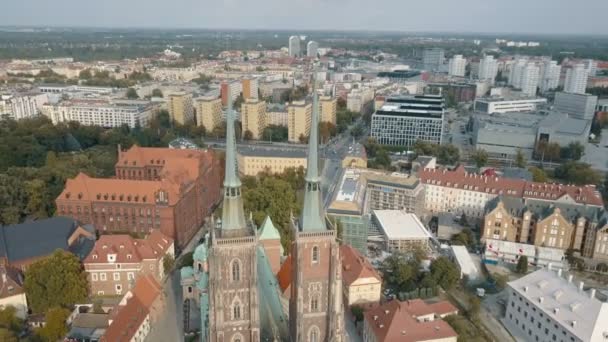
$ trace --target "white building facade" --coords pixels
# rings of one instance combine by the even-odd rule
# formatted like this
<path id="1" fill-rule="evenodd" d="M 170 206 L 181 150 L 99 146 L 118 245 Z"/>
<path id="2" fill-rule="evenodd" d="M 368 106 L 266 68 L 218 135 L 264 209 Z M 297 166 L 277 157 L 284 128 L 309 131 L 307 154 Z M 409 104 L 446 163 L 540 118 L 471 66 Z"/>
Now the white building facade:
<path id="1" fill-rule="evenodd" d="M 317 57 L 319 45 L 317 42 L 313 41 L 309 41 L 307 44 L 307 57 Z"/>
<path id="2" fill-rule="evenodd" d="M 540 87 L 541 94 L 551 90 L 556 89 L 559 85 L 561 70 L 561 66 L 555 61 L 546 61 L 543 66 L 542 74 L 539 89 Z"/>
<path id="3" fill-rule="evenodd" d="M 461 55 L 454 55 L 449 61 L 448 68 L 448 73 L 452 76 L 463 77 L 465 76 L 466 66 L 466 59 Z"/>
<path id="4" fill-rule="evenodd" d="M 584 94 L 586 90 L 588 78 L 588 72 L 584 64 L 577 64 L 566 71 L 566 75 L 564 87 L 564 91 L 569 93 L 573 93 Z"/>
<path id="5" fill-rule="evenodd" d="M 479 62 L 479 67 L 478 78 L 481 80 L 486 80 L 491 82 L 489 83 L 494 83 L 498 70 L 498 64 L 492 55 L 487 55 Z"/>
<path id="6" fill-rule="evenodd" d="M 291 57 L 299 57 L 300 55 L 300 37 L 298 36 L 291 36 L 289 39 L 288 44 L 288 49 L 290 58 Z"/>

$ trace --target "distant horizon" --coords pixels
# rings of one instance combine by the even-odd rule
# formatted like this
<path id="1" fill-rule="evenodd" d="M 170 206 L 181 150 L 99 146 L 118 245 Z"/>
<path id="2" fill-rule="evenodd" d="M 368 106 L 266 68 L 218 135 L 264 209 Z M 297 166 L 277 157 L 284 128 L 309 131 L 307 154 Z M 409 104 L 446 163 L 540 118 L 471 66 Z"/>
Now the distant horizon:
<path id="1" fill-rule="evenodd" d="M 244 30 L 331 31 L 344 32 L 348 31 L 363 32 L 483 33 L 513 35 L 579 35 L 602 36 L 608 34 L 608 21 L 604 18 L 608 10 L 608 0 L 583 0 L 576 3 L 548 0 L 513 0 L 497 2 L 490 2 L 483 0 L 442 0 L 422 2 L 394 0 L 259 0 L 255 2 L 244 0 L 223 0 L 212 2 L 197 0 L 176 0 L 172 2 L 156 0 L 115 0 L 93 1 L 71 0 L 23 0 L 4 3 L 0 12 L 0 23 L 5 26 L 114 28 L 123 29 L 136 28 L 173 29 Z"/>
<path id="2" fill-rule="evenodd" d="M 555 32 L 550 33 L 546 32 L 498 32 L 488 31 L 484 32 L 472 31 L 436 31 L 394 30 L 372 29 L 313 29 L 263 28 L 241 27 L 226 28 L 202 27 L 196 27 L 142 26 L 122 26 L 68 25 L 0 25 L 0 32 L 21 33 L 16 30 L 30 29 L 43 30 L 47 29 L 58 31 L 62 29 L 67 30 L 93 30 L 126 31 L 144 30 L 154 31 L 167 30 L 171 32 L 184 31 L 195 31 L 228 32 L 238 31 L 257 32 L 286 33 L 294 34 L 311 32 L 326 33 L 365 33 L 388 34 L 420 35 L 424 34 L 435 35 L 451 35 L 471 37 L 477 35 L 487 38 L 491 35 L 497 36 L 490 38 L 519 37 L 591 37 L 608 38 L 608 31 L 605 33 L 577 33 Z"/>

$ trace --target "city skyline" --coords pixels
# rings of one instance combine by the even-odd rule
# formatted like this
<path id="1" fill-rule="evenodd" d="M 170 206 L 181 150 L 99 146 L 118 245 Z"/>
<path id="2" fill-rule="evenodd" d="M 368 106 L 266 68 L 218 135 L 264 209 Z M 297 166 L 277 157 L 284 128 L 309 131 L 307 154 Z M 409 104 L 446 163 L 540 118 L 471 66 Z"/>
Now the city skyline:
<path id="1" fill-rule="evenodd" d="M 179 4 L 154 1 L 145 2 L 138 0 L 127 3 L 111 0 L 100 3 L 83 3 L 73 0 L 62 0 L 50 3 L 39 0 L 32 0 L 26 3 L 7 3 L 0 15 L 0 21 L 6 26 L 95 27 L 118 28 L 181 28 L 229 29 L 377 31 L 418 32 L 457 32 L 468 33 L 483 32 L 521 34 L 582 34 L 601 35 L 608 30 L 608 23 L 603 21 L 602 14 L 608 11 L 608 3 L 597 0 L 586 0 L 584 6 L 572 6 L 541 0 L 531 4 L 522 0 L 493 4 L 490 11 L 487 4 L 477 0 L 466 0 L 456 3 L 446 1 L 441 5 L 426 3 L 407 4 L 394 0 L 384 0 L 379 3 L 360 0 L 335 0 L 293 1 L 287 6 L 278 0 L 264 0 L 254 3 L 237 0 L 224 1 L 213 6 L 192 0 L 182 0 Z M 189 10 L 176 17 L 167 16 L 178 5 Z M 132 17 L 133 11 L 143 11 L 145 15 Z M 420 12 L 425 15 L 407 15 Z M 476 20 L 462 20 L 462 18 L 473 18 Z"/>

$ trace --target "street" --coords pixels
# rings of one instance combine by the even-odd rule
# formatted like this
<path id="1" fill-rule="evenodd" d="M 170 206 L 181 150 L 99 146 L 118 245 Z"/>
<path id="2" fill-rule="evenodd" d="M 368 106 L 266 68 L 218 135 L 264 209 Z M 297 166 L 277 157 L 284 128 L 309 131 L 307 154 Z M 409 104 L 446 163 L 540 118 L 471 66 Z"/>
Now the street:
<path id="1" fill-rule="evenodd" d="M 180 283 L 180 271 L 177 269 L 166 279 L 163 285 L 163 291 L 162 295 L 165 301 L 165 309 L 159 320 L 151 327 L 151 331 L 146 338 L 146 342 L 159 342 L 184 341 L 183 320 L 183 306 L 182 289 Z M 193 251 L 198 244 L 198 242 L 203 235 L 205 231 L 202 226 L 183 250 L 182 255 L 189 252 Z M 176 264 L 179 262 L 176 259 Z"/>

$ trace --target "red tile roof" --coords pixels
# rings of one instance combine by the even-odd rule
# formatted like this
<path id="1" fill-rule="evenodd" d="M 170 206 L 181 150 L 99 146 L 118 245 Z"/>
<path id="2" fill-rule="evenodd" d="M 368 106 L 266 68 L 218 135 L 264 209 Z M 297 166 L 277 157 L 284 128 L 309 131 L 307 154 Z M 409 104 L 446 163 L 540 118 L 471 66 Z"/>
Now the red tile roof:
<path id="1" fill-rule="evenodd" d="M 119 310 L 113 318 L 112 322 L 101 338 L 99 342 L 124 342 L 131 341 L 131 339 L 145 320 L 149 313 L 148 309 L 143 304 L 137 297 L 131 297 L 124 306 L 120 307 Z"/>
<path id="2" fill-rule="evenodd" d="M 583 204 L 599 206 L 603 206 L 602 198 L 594 185 L 578 186 L 535 182 L 531 182 L 520 179 L 511 179 L 494 176 L 490 177 L 472 173 L 467 173 L 463 166 L 461 165 L 453 170 L 439 169 L 425 169 L 421 171 L 420 176 L 422 183 L 446 187 L 455 188 L 486 193 L 500 195 L 507 195 L 515 197 L 555 200 L 567 195 L 578 203 Z"/>
<path id="3" fill-rule="evenodd" d="M 136 282 L 134 287 L 131 291 L 134 297 L 138 298 L 143 305 L 148 309 L 150 309 L 155 301 L 158 297 L 162 291 L 161 285 L 156 281 L 152 275 L 146 274 L 139 277 Z"/>
<path id="4" fill-rule="evenodd" d="M 280 287 L 283 294 L 289 295 L 289 293 L 286 293 L 290 286 L 292 281 L 292 258 L 289 254 L 281 266 L 280 270 L 277 274 L 277 279 Z"/>
<path id="5" fill-rule="evenodd" d="M 456 332 L 444 321 L 440 319 L 435 319 L 434 321 L 420 322 L 415 318 L 413 313 L 408 310 L 407 302 L 402 302 L 395 300 L 365 312 L 365 321 L 370 327 L 376 337 L 376 341 L 383 342 L 390 342 L 394 341 L 407 342 L 414 342 L 448 338 L 457 336 Z"/>
<path id="6" fill-rule="evenodd" d="M 340 253 L 342 264 L 342 274 L 343 282 L 348 286 L 349 286 L 358 279 L 367 278 L 374 278 L 381 282 L 381 277 L 365 257 L 359 253 L 359 251 L 348 245 L 340 245 Z"/>
<path id="7" fill-rule="evenodd" d="M 173 243 L 173 239 L 167 237 L 158 231 L 154 230 L 144 239 L 136 239 L 127 234 L 107 235 L 103 235 L 96 241 L 95 245 L 87 257 L 83 261 L 84 264 L 103 264 L 108 263 L 108 254 L 116 254 L 116 263 L 138 263 L 145 259 L 160 259 L 166 254 Z"/>
<path id="8" fill-rule="evenodd" d="M 118 167 L 123 166 L 136 166 L 140 167 L 147 166 L 157 166 L 164 165 L 171 161 L 178 160 L 183 161 L 189 159 L 194 161 L 203 160 L 210 160 L 213 156 L 213 152 L 206 150 L 178 149 L 143 147 L 134 145 L 126 151 L 121 151 L 119 159 L 116 164 Z"/>

